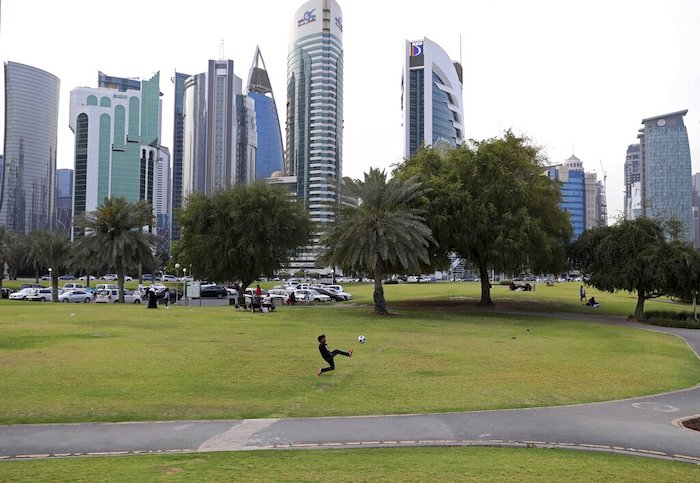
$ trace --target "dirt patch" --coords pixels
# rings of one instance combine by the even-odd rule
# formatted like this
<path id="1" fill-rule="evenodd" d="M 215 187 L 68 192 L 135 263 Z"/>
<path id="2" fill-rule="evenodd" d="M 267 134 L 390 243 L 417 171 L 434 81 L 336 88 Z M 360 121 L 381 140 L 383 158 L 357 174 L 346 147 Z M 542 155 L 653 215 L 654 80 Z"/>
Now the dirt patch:
<path id="1" fill-rule="evenodd" d="M 700 431 L 700 416 L 699 418 L 695 418 L 684 421 L 682 423 L 683 426 L 689 429 L 695 430 L 696 431 Z"/>

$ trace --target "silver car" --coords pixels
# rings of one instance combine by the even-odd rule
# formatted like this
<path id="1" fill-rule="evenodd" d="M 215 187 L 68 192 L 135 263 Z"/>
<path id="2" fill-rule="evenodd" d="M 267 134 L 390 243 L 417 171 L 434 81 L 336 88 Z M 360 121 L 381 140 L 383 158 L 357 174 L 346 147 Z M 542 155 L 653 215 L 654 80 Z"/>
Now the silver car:
<path id="1" fill-rule="evenodd" d="M 58 302 L 68 303 L 72 302 L 77 303 L 82 303 L 80 302 L 89 303 L 92 301 L 92 295 L 82 289 L 76 289 L 72 290 L 67 290 L 61 293 L 58 297 Z"/>

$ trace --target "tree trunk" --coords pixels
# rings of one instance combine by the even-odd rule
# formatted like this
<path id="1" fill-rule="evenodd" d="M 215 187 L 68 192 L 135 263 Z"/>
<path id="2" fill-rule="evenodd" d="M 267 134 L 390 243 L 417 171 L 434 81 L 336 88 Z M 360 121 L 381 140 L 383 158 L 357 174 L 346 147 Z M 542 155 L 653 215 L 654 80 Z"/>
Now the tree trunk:
<path id="1" fill-rule="evenodd" d="M 2 286 L 4 278 L 4 259 L 1 255 L 0 258 L 0 289 L 2 289 Z M 8 267 L 8 278 L 10 278 L 10 270 Z"/>
<path id="2" fill-rule="evenodd" d="M 245 307 L 245 289 L 251 284 L 253 280 L 252 279 L 250 280 L 241 280 L 241 284 L 239 288 L 238 295 L 238 303 L 240 307 Z"/>
<path id="3" fill-rule="evenodd" d="M 124 291 L 124 270 L 123 265 L 120 258 L 118 259 L 116 265 L 116 269 L 118 280 L 118 291 L 119 303 L 125 304 Z"/>
<path id="4" fill-rule="evenodd" d="M 52 297 L 52 301 L 54 302 L 58 302 L 58 275 L 56 270 L 54 270 L 51 275 Z"/>
<path id="5" fill-rule="evenodd" d="M 481 282 L 481 299 L 479 305 L 484 306 L 494 306 L 490 294 L 490 288 L 491 288 L 488 271 L 487 267 L 484 265 L 479 266 L 479 270 Z"/>
<path id="6" fill-rule="evenodd" d="M 374 301 L 375 313 L 382 315 L 389 315 L 386 305 L 383 288 L 382 281 L 383 274 L 381 268 L 376 268 L 374 272 L 374 292 L 373 297 Z"/>
<path id="7" fill-rule="evenodd" d="M 645 320 L 644 315 L 644 309 L 645 295 L 644 291 L 638 291 L 638 295 L 636 307 L 635 312 L 635 319 L 640 322 Z"/>

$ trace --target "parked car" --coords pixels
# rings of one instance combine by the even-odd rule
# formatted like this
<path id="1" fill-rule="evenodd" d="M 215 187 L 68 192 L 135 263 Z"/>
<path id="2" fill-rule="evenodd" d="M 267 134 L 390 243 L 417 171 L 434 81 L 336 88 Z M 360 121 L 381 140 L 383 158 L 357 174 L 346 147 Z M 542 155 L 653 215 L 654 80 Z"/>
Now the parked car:
<path id="1" fill-rule="evenodd" d="M 90 303 L 93 299 L 91 294 L 82 289 L 75 289 L 71 290 L 67 290 L 61 293 L 58 297 L 58 302 L 68 303 L 72 302 L 77 303 Z"/>
<path id="2" fill-rule="evenodd" d="M 74 280 L 75 278 L 75 276 L 71 274 L 65 274 L 58 277 L 58 280 L 63 280 L 61 281 L 68 280 Z"/>
<path id="3" fill-rule="evenodd" d="M 118 289 L 103 289 L 98 291 L 95 300 L 96 303 L 119 303 L 119 293 Z M 134 292 L 124 289 L 124 302 L 128 303 L 141 304 L 141 296 L 139 292 Z"/>
<path id="4" fill-rule="evenodd" d="M 223 286 L 215 285 L 208 285 L 206 286 L 202 286 L 200 292 L 200 297 L 204 298 L 207 297 L 215 297 L 221 299 L 229 295 L 227 290 Z"/>
<path id="5" fill-rule="evenodd" d="M 117 278 L 117 274 L 111 273 L 113 274 L 107 274 L 100 277 L 102 280 L 111 281 L 116 281 L 118 277 Z"/>
<path id="6" fill-rule="evenodd" d="M 279 289 L 273 289 L 269 291 L 272 300 L 274 305 L 278 306 L 279 305 L 283 305 L 289 303 L 289 298 L 290 290 Z"/>
<path id="7" fill-rule="evenodd" d="M 72 283 L 67 283 L 63 285 L 64 286 L 60 288 L 64 291 L 70 291 L 78 289 L 84 290 L 85 286 L 81 283 L 76 283 L 70 282 Z"/>
<path id="8" fill-rule="evenodd" d="M 46 274 L 41 276 L 41 280 L 46 281 L 51 280 L 51 276 L 50 274 Z"/>
<path id="9" fill-rule="evenodd" d="M 11 293 L 8 298 L 11 300 L 24 300 L 33 288 L 27 287 L 28 288 L 23 288 L 18 291 Z"/>
<path id="10" fill-rule="evenodd" d="M 87 281 L 88 276 L 84 275 L 78 278 L 80 279 L 78 280 L 83 281 Z M 96 280 L 96 277 L 91 275 L 89 275 L 89 280 Z"/>
<path id="11" fill-rule="evenodd" d="M 315 287 L 312 289 L 322 294 L 327 295 L 332 299 L 330 300 L 339 301 L 345 301 L 346 299 L 345 297 L 340 295 L 334 290 L 322 287 Z"/>
<path id="12" fill-rule="evenodd" d="M 160 281 L 165 282 L 177 282 L 178 280 L 176 276 L 169 274 L 164 274 L 160 277 Z"/>
<path id="13" fill-rule="evenodd" d="M 45 288 L 44 286 L 34 283 L 25 283 L 21 285 L 20 289 L 29 288 Z"/>
<path id="14" fill-rule="evenodd" d="M 153 281 L 154 279 L 153 275 L 149 273 L 145 273 L 147 274 L 142 274 L 141 279 L 143 281 Z"/>
<path id="15" fill-rule="evenodd" d="M 30 301 L 37 301 L 44 302 L 52 300 L 52 289 L 48 288 L 33 288 L 35 289 L 30 289 L 30 291 L 25 298 L 25 300 Z"/>
<path id="16" fill-rule="evenodd" d="M 295 299 L 297 303 L 309 303 L 326 302 L 330 302 L 331 298 L 330 296 L 320 293 L 312 289 L 298 289 L 294 291 Z"/>

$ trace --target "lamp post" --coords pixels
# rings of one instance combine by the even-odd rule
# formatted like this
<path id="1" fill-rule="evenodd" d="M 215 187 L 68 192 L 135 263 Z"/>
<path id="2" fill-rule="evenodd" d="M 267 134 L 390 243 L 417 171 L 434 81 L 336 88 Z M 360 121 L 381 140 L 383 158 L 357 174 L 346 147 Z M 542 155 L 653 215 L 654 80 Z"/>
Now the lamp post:
<path id="1" fill-rule="evenodd" d="M 186 290 L 187 282 L 187 268 L 185 267 L 183 267 L 183 295 L 185 298 L 185 305 L 187 305 L 187 294 Z"/>
<path id="2" fill-rule="evenodd" d="M 180 264 L 178 263 L 175 264 L 176 272 L 176 278 L 178 281 L 176 284 L 179 282 L 179 274 Z M 177 296 L 177 290 L 176 291 L 176 303 L 180 304 L 179 303 L 179 299 Z M 177 289 L 177 286 L 176 288 Z"/>
<path id="3" fill-rule="evenodd" d="M 55 296 L 53 284 L 53 273 L 52 275 L 53 270 L 52 267 L 49 267 L 48 269 L 49 275 L 52 291 L 51 290 L 52 296 L 52 301 L 55 301 Z"/>

